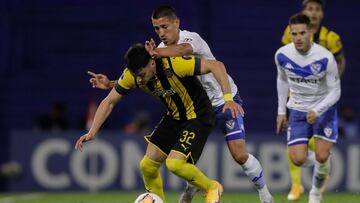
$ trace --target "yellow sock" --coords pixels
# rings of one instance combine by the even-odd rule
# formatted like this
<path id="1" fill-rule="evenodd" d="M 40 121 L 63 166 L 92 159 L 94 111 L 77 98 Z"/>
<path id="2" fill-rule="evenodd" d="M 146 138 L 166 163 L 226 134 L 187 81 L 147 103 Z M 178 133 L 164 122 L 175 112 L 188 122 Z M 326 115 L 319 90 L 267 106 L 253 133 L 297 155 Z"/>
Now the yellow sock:
<path id="1" fill-rule="evenodd" d="M 166 165 L 169 170 L 176 175 L 181 178 L 185 180 L 195 186 L 205 191 L 215 186 L 216 186 L 215 182 L 210 179 L 198 169 L 195 165 L 188 163 L 184 160 L 178 159 L 167 159 L 166 161 Z"/>
<path id="2" fill-rule="evenodd" d="M 308 149 L 312 151 L 315 151 L 315 144 L 314 137 L 310 137 L 312 138 L 310 139 L 308 145 Z"/>
<path id="3" fill-rule="evenodd" d="M 141 160 L 140 165 L 141 172 L 143 176 L 144 184 L 147 191 L 153 193 L 157 195 L 164 201 L 165 201 L 165 196 L 163 190 L 163 186 L 162 179 L 160 173 L 160 171 L 161 163 L 154 161 L 150 159 L 146 156 L 143 156 L 145 157 Z"/>
<path id="4" fill-rule="evenodd" d="M 300 185 L 301 183 L 301 168 L 295 165 L 291 160 L 289 154 L 288 155 L 288 159 L 289 167 L 291 182 L 294 186 L 294 184 L 296 185 Z"/>

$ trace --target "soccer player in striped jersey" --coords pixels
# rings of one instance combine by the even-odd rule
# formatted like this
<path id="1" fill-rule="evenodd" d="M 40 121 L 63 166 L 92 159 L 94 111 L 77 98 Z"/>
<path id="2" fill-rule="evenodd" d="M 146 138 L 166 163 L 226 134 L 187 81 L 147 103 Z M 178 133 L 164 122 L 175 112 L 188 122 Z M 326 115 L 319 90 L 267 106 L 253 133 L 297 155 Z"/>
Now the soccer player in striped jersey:
<path id="1" fill-rule="evenodd" d="M 229 149 L 234 160 L 238 163 L 245 173 L 253 183 L 258 192 L 261 203 L 269 203 L 273 202 L 272 196 L 268 190 L 263 174 L 263 170 L 259 161 L 251 154 L 247 152 L 245 138 L 245 132 L 243 116 L 235 118 L 230 117 L 223 113 L 222 109 L 225 102 L 223 93 L 213 74 L 205 74 L 198 77 L 206 92 L 214 108 L 217 115 L 217 122 L 222 126 L 222 130 Z M 174 8 L 167 6 L 160 6 L 152 13 L 152 23 L 155 31 L 161 40 L 161 44 L 156 48 L 153 42 L 146 42 L 146 46 L 151 55 L 155 57 L 169 57 L 193 54 L 203 59 L 212 60 L 216 60 L 207 44 L 197 33 L 179 29 L 180 24 L 180 20 L 177 16 Z M 94 77 L 89 80 L 94 87 L 105 89 L 112 88 L 114 83 L 109 81 L 105 75 L 90 73 Z M 188 183 L 186 188 L 179 200 L 180 203 L 190 203 L 194 195 L 199 189 Z M 227 75 L 231 86 L 231 95 L 225 96 L 232 99 L 242 106 L 242 101 L 239 95 L 237 87 L 231 77 Z"/>
<path id="2" fill-rule="evenodd" d="M 315 164 L 312 187 L 309 196 L 309 203 L 320 203 L 322 198 L 322 189 L 329 171 L 329 159 L 331 148 L 336 141 L 338 136 L 337 115 L 336 104 L 340 97 L 341 92 L 340 85 L 340 80 L 336 61 L 333 54 L 323 47 L 311 41 L 312 33 L 310 26 L 310 18 L 303 14 L 296 14 L 290 18 L 289 24 L 292 43 L 282 47 L 275 53 L 275 61 L 278 73 L 277 80 L 278 101 L 277 134 L 281 130 L 287 130 L 288 153 L 292 163 L 298 166 L 307 167 Z M 308 142 L 311 137 L 314 137 L 315 147 L 315 154 L 308 151 Z M 287 116 L 286 108 L 289 108 L 289 123 Z M 287 101 L 289 91 L 290 95 L 288 102 Z"/>
<path id="3" fill-rule="evenodd" d="M 231 89 L 224 64 L 215 60 L 208 60 L 196 58 L 192 55 L 184 57 L 164 57 L 153 59 L 142 44 L 133 44 L 125 55 L 126 67 L 121 76 L 106 98 L 103 99 L 95 114 L 94 120 L 88 133 L 80 137 L 76 143 L 75 148 L 81 150 L 84 142 L 94 139 L 101 126 L 112 111 L 116 104 L 120 102 L 129 91 L 136 88 L 146 92 L 159 99 L 167 108 L 167 112 L 152 133 L 146 139 L 148 143 L 146 153 L 140 163 L 140 169 L 143 176 L 144 184 L 147 191 L 156 194 L 164 200 L 165 198 L 160 170 L 161 165 L 165 163 L 168 170 L 179 177 L 204 191 L 205 203 L 214 203 L 219 202 L 223 189 L 222 185 L 218 182 L 209 178 L 198 169 L 195 165 L 201 154 L 207 139 L 215 123 L 215 115 L 210 101 L 204 89 L 196 76 L 209 73 L 213 74 L 223 93 L 225 102 L 222 108 L 222 112 L 229 110 L 232 118 L 241 117 L 244 113 L 242 107 L 233 100 Z"/>

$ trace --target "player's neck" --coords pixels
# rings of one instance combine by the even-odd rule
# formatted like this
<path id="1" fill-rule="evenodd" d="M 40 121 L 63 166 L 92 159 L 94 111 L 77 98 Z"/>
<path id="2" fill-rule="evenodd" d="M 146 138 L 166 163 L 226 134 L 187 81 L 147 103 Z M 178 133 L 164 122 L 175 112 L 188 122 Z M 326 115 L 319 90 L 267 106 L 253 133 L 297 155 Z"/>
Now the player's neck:
<path id="1" fill-rule="evenodd" d="M 307 55 L 309 52 L 312 46 L 312 44 L 311 42 L 308 46 L 304 47 L 305 48 L 301 50 L 297 49 L 298 52 L 302 55 Z"/>

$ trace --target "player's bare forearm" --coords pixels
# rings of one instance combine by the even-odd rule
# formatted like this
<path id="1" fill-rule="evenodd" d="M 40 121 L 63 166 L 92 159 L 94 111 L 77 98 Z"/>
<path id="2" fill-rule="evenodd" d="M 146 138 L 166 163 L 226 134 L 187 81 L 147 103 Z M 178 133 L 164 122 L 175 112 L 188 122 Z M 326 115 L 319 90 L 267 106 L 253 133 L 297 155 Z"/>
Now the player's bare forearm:
<path id="1" fill-rule="evenodd" d="M 112 89 L 106 98 L 103 99 L 98 108 L 95 114 L 94 119 L 94 120 L 90 129 L 89 132 L 90 133 L 96 135 L 102 125 L 110 114 L 115 105 L 121 100 L 123 96 L 117 93 L 115 89 Z"/>
<path id="2" fill-rule="evenodd" d="M 231 89 L 230 84 L 226 70 L 226 69 L 223 63 L 219 61 L 213 60 L 201 60 L 201 74 L 205 74 L 210 72 L 212 73 L 219 84 L 222 90 L 223 94 L 231 93 Z"/>
<path id="3" fill-rule="evenodd" d="M 180 44 L 172 46 L 159 48 L 156 48 L 155 51 L 156 52 L 158 53 L 158 56 L 163 57 L 171 57 L 182 56 L 190 54 L 193 54 L 193 50 L 190 44 L 186 43 L 182 43 L 184 44 Z"/>

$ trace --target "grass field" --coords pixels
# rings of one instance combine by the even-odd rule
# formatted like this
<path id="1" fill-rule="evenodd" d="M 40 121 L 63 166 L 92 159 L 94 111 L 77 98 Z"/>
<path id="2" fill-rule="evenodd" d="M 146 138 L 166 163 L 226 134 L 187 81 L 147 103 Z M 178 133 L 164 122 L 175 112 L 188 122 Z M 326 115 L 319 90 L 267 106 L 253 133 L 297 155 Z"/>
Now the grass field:
<path id="1" fill-rule="evenodd" d="M 70 192 L 72 193 L 0 193 L 0 203 L 133 203 L 134 199 L 142 192 L 112 192 L 90 193 L 76 193 Z M 259 201 L 256 193 L 225 193 L 221 201 L 223 203 L 259 203 Z M 326 193 L 324 199 L 323 203 L 360 203 L 360 194 L 340 193 Z M 177 203 L 177 198 L 179 197 L 179 193 L 166 193 L 167 197 L 167 203 Z M 274 195 L 276 203 L 287 203 L 286 194 L 281 194 L 279 193 Z M 197 195 L 193 201 L 193 203 L 199 203 L 203 202 L 201 196 Z M 307 203 L 307 197 L 308 196 L 304 195 L 301 200 L 300 200 L 295 203 Z"/>

